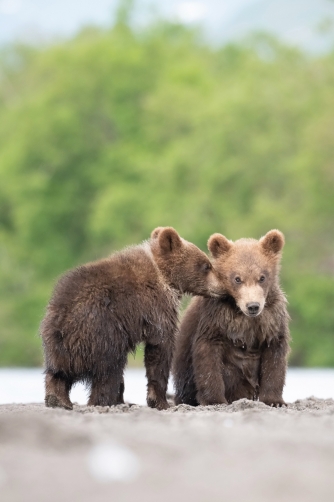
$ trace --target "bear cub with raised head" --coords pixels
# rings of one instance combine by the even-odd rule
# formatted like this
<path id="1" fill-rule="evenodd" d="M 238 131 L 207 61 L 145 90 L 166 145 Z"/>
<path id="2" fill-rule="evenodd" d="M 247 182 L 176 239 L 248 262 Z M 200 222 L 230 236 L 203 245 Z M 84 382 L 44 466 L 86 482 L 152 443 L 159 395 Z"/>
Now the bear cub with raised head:
<path id="1" fill-rule="evenodd" d="M 124 383 L 123 375 L 128 353 L 134 350 L 137 344 L 143 341 L 145 345 L 145 364 L 148 383 L 147 402 L 149 406 L 160 409 L 167 409 L 166 391 L 177 329 L 179 303 L 182 293 L 201 295 L 218 295 L 222 293 L 222 287 L 208 257 L 194 245 L 182 239 L 172 227 L 159 227 L 151 233 L 151 239 L 140 245 L 130 247 L 107 258 L 75 268 L 61 277 L 55 288 L 41 327 L 45 359 L 45 404 L 49 407 L 73 408 L 69 395 L 71 387 L 78 381 L 84 381 L 90 388 L 89 405 L 111 406 L 123 402 Z"/>
<path id="2" fill-rule="evenodd" d="M 187 310 L 182 321 L 179 335 L 177 339 L 173 370 L 176 393 L 175 404 L 206 405 L 229 403 L 242 398 L 261 401 L 268 405 L 279 406 L 285 405 L 282 395 L 285 379 L 290 338 L 288 325 L 289 317 L 286 307 L 286 299 L 279 285 L 279 272 L 281 253 L 284 243 L 284 235 L 277 230 L 272 230 L 258 241 L 253 239 L 243 239 L 233 242 L 220 234 L 215 234 L 210 237 L 208 246 L 213 258 L 213 265 L 221 275 L 222 280 L 225 284 L 225 295 L 220 298 L 194 298 Z"/>

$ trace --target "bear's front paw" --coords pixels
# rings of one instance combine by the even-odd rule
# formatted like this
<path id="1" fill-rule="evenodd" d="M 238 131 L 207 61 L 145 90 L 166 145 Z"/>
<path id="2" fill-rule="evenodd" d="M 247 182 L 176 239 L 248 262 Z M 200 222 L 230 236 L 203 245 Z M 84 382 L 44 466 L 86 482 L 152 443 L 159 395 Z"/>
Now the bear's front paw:
<path id="1" fill-rule="evenodd" d="M 260 401 L 269 406 L 279 408 L 277 407 L 287 406 L 287 405 L 284 400 L 280 397 L 278 398 L 273 396 L 269 396 L 261 397 L 260 395 L 259 400 Z"/>
<path id="2" fill-rule="evenodd" d="M 169 404 L 168 404 L 167 400 L 159 400 L 148 398 L 147 401 L 147 403 L 149 407 L 157 409 L 161 411 L 161 410 L 165 410 L 169 408 Z"/>
<path id="3" fill-rule="evenodd" d="M 69 400 L 65 402 L 56 396 L 52 394 L 50 395 L 46 395 L 45 400 L 45 406 L 48 407 L 54 408 L 58 407 L 63 408 L 67 410 L 71 410 L 73 409 L 73 405 Z"/>
<path id="4" fill-rule="evenodd" d="M 228 405 L 228 403 L 225 397 L 217 398 L 203 397 L 199 397 L 198 395 L 197 399 L 199 403 L 199 405 L 204 406 L 216 405 L 220 405 L 223 404 Z"/>

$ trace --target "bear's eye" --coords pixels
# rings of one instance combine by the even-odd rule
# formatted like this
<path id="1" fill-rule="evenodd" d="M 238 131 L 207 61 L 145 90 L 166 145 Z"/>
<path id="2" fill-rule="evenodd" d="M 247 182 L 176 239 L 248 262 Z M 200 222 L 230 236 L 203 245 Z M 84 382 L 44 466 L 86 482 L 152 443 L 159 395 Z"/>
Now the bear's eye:
<path id="1" fill-rule="evenodd" d="M 240 284 L 242 282 L 240 277 L 235 277 L 235 279 L 234 279 L 237 284 Z"/>
<path id="2" fill-rule="evenodd" d="M 210 263 L 206 262 L 205 262 L 202 267 L 203 271 L 206 272 L 207 272 L 212 269 L 212 265 Z"/>
<path id="3" fill-rule="evenodd" d="M 259 280 L 260 283 L 263 283 L 265 281 L 265 277 L 266 276 L 262 275 Z"/>

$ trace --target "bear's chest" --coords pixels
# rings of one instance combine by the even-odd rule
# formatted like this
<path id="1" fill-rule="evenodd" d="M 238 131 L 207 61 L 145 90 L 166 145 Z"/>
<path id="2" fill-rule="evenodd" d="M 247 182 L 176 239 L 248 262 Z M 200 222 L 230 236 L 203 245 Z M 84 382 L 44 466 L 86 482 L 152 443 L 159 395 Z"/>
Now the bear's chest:
<path id="1" fill-rule="evenodd" d="M 255 337 L 243 337 L 241 336 L 232 338 L 224 337 L 223 342 L 223 358 L 225 364 L 229 362 L 235 366 L 242 367 L 255 365 L 256 367 L 260 360 L 264 349 L 267 345 L 266 341 L 261 341 Z"/>
<path id="2" fill-rule="evenodd" d="M 266 342 L 261 342 L 255 337 L 246 341 L 241 338 L 234 338 L 233 340 L 226 337 L 223 343 L 222 359 L 224 371 L 227 375 L 233 375 L 233 379 L 240 380 L 240 385 L 245 385 L 251 389 L 252 389 L 252 396 L 255 394 L 259 384 L 259 377 L 261 361 L 263 350 L 266 345 Z"/>
<path id="3" fill-rule="evenodd" d="M 270 345 L 271 341 L 278 336 L 279 330 L 280 320 L 272 311 L 264 309 L 260 316 L 251 318 L 237 311 L 226 309 L 221 312 L 217 319 L 217 327 L 219 331 L 222 342 L 227 345 L 233 350 L 234 349 L 248 357 L 252 357 L 259 353 L 263 349 L 264 345 Z"/>
<path id="4" fill-rule="evenodd" d="M 240 384 L 248 386 L 255 391 L 258 387 L 259 383 L 259 375 L 262 355 L 264 350 L 269 346 L 273 338 L 277 337 L 279 332 L 277 319 L 269 312 L 264 312 L 264 314 L 256 318 L 249 318 L 241 314 L 226 316 L 220 320 L 219 332 L 223 350 L 222 351 L 223 365 L 227 374 L 234 375 L 234 378 L 240 379 Z"/>

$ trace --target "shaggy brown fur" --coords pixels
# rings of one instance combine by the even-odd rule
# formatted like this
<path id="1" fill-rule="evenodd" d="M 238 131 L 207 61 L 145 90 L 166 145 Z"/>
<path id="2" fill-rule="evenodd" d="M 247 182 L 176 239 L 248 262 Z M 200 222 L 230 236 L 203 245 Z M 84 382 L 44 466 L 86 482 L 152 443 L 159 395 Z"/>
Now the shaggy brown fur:
<path id="1" fill-rule="evenodd" d="M 279 286 L 279 264 L 284 241 L 283 233 L 273 229 L 258 241 L 251 239 L 242 239 L 233 243 L 220 234 L 215 234 L 209 238 L 208 245 L 214 259 L 214 266 L 222 275 L 226 290 L 224 297 L 218 299 L 198 298 L 193 299 L 182 321 L 179 335 L 177 339 L 173 371 L 176 390 L 176 404 L 205 405 L 228 403 L 242 398 L 257 399 L 269 405 L 280 406 L 284 404 L 282 394 L 285 378 L 290 337 L 288 326 L 289 316 L 286 309 L 286 299 Z"/>
<path id="2" fill-rule="evenodd" d="M 69 393 L 72 385 L 79 381 L 85 381 L 90 387 L 89 405 L 113 405 L 123 402 L 124 383 L 123 374 L 129 352 L 134 350 L 138 343 L 145 342 L 145 362 L 148 385 L 147 401 L 149 406 L 161 409 L 167 408 L 166 391 L 176 331 L 179 301 L 182 293 L 191 293 L 199 295 L 219 295 L 222 291 L 221 286 L 207 256 L 194 245 L 182 239 L 174 229 L 169 227 L 163 228 L 159 227 L 153 231 L 150 241 L 137 246 L 130 247 L 107 258 L 81 266 L 65 274 L 56 286 L 41 327 L 46 367 L 45 387 L 46 391 L 45 400 L 46 406 L 72 409 Z"/>

